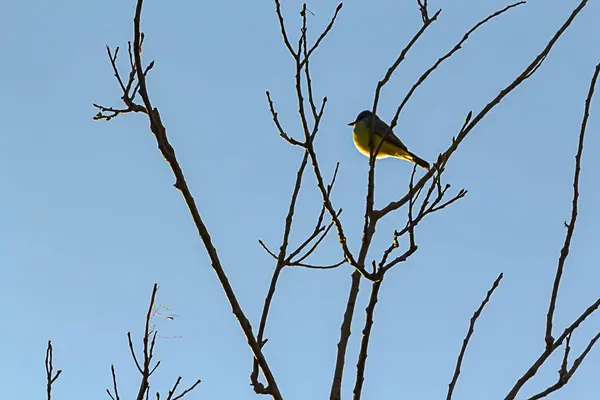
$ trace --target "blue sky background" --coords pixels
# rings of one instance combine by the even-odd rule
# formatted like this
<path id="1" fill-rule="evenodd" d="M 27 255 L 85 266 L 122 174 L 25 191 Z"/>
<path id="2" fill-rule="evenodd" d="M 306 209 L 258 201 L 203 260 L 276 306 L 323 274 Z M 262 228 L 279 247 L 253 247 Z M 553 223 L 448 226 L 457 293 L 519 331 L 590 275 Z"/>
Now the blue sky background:
<path id="1" fill-rule="evenodd" d="M 123 399 L 137 391 L 138 375 L 127 348 L 126 331 L 140 337 L 153 282 L 160 283 L 158 301 L 180 316 L 173 321 L 156 320 L 161 335 L 182 339 L 159 339 L 156 356 L 162 361 L 152 389 L 165 392 L 180 374 L 188 384 L 199 378 L 204 381 L 190 399 L 255 399 L 248 382 L 252 356 L 232 314 L 168 168 L 142 115 L 126 115 L 108 123 L 93 121 L 93 102 L 117 106 L 120 95 L 103 46 L 125 46 L 131 38 L 134 1 L 1 1 L 0 24 L 3 60 L 0 66 L 0 225 L 0 302 L 4 305 L 0 344 L 0 386 L 6 399 L 39 399 L 45 395 L 44 354 L 48 338 L 54 342 L 56 366 L 65 370 L 54 390 L 54 399 L 104 399 L 110 383 L 110 364 L 116 364 Z M 454 188 L 469 189 L 466 199 L 426 220 L 417 230 L 418 252 L 386 277 L 376 314 L 364 392 L 364 399 L 432 399 L 444 397 L 469 319 L 500 270 L 506 276 L 480 320 L 464 363 L 455 399 L 501 399 L 542 350 L 545 316 L 559 251 L 570 212 L 574 158 L 584 102 L 593 68 L 600 58 L 598 45 L 600 4 L 591 0 L 536 74 L 491 112 L 454 155 L 445 175 Z M 257 244 L 258 238 L 278 249 L 295 172 L 303 154 L 277 137 L 263 92 L 270 89 L 287 132 L 298 137 L 300 130 L 293 88 L 293 63 L 282 43 L 272 1 L 146 1 L 144 12 L 145 60 L 157 59 L 148 81 L 153 102 L 161 111 L 169 135 L 242 307 L 256 328 L 274 262 Z M 376 84 L 421 23 L 415 1 L 346 1 L 336 26 L 312 60 L 316 96 L 330 98 L 316 146 L 323 170 L 330 176 L 337 160 L 341 165 L 333 200 L 344 211 L 342 220 L 353 251 L 359 248 L 368 160 L 354 149 L 347 123 L 371 104 Z M 478 111 L 531 61 L 579 2 L 575 0 L 531 1 L 483 27 L 421 87 L 405 110 L 395 132 L 421 157 L 432 160 L 447 147 L 469 110 Z M 286 399 L 327 398 L 351 269 L 346 265 L 330 272 L 287 268 L 282 275 L 267 330 L 266 354 Z M 555 327 L 566 326 L 600 295 L 599 201 L 600 101 L 595 99 L 582 164 L 580 214 L 559 297 Z M 456 43 L 470 26 L 508 3 L 502 0 L 430 0 L 430 9 L 444 9 L 384 90 L 379 107 L 381 117 L 389 120 L 399 102 L 422 71 Z M 376 200 L 379 207 L 405 193 L 412 166 L 394 159 L 378 163 Z M 555 399 L 592 399 L 600 393 L 598 348 Z M 298 244 L 312 228 L 321 203 L 309 173 L 297 209 L 292 242 Z M 354 384 L 355 362 L 369 289 L 363 283 L 349 350 L 344 391 L 348 397 Z M 313 40 L 330 19 L 335 1 L 309 2 L 309 35 Z M 371 254 L 376 257 L 389 243 L 391 232 L 404 224 L 404 212 L 396 212 L 379 225 Z M 523 399 L 554 382 L 560 361 L 560 354 L 522 391 Z M 593 316 L 573 337 L 573 352 L 577 354 L 600 328 L 600 316 Z M 293 42 L 298 39 L 300 1 L 281 0 Z M 339 261 L 341 253 L 333 235 L 314 259 L 326 263 Z"/>

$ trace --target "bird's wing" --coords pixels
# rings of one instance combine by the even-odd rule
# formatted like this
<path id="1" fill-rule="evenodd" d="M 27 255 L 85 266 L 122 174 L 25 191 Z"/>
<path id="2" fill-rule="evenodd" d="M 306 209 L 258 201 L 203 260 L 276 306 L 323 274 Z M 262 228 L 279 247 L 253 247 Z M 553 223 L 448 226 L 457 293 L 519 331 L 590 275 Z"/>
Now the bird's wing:
<path id="1" fill-rule="evenodd" d="M 382 137 L 390 130 L 389 126 L 383 121 L 378 117 L 376 117 L 374 129 L 375 134 Z M 404 150 L 408 151 L 407 147 L 403 144 L 401 140 L 395 135 L 393 131 L 391 131 L 385 136 L 385 140 L 388 141 Z"/>

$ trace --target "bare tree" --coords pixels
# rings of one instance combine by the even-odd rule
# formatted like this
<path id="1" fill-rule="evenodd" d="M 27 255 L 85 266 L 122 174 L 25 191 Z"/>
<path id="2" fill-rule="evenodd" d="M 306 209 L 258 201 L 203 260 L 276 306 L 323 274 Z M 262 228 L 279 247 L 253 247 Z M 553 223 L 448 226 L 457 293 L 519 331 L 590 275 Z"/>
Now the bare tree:
<path id="1" fill-rule="evenodd" d="M 280 0 L 273 0 L 283 42 L 294 62 L 295 67 L 295 93 L 302 130 L 299 136 L 289 134 L 280 121 L 270 91 L 266 92 L 269 110 L 280 136 L 304 154 L 298 167 L 278 253 L 273 251 L 260 239 L 259 244 L 276 261 L 256 334 L 242 310 L 187 183 L 158 111 L 148 95 L 146 76 L 154 66 L 154 62 L 145 65 L 142 60 L 143 34 L 141 30 L 142 0 L 136 0 L 133 41 L 128 43 L 128 72 L 122 75 L 117 64 L 118 47 L 113 51 L 107 46 L 108 57 L 122 94 L 123 107 L 116 108 L 93 104 L 99 111 L 94 118 L 98 120 L 110 120 L 119 115 L 132 112 L 145 114 L 161 154 L 170 166 L 175 178 L 174 187 L 181 192 L 234 315 L 238 321 L 254 357 L 250 380 L 255 393 L 268 395 L 275 399 L 284 399 L 264 352 L 268 316 L 281 273 L 287 266 L 314 269 L 329 269 L 348 264 L 352 270 L 349 294 L 341 325 L 330 395 L 331 400 L 340 399 L 348 346 L 360 285 L 364 280 L 370 287 L 370 297 L 365 310 L 361 343 L 356 365 L 353 397 L 357 400 L 362 397 L 369 346 L 379 294 L 387 274 L 395 266 L 408 260 L 418 250 L 416 228 L 426 217 L 444 209 L 464 197 L 468 191 L 461 189 L 451 194 L 449 184 L 444 182 L 443 175 L 449 161 L 466 138 L 491 110 L 539 69 L 559 39 L 587 4 L 587 0 L 582 0 L 545 46 L 527 67 L 477 112 L 468 111 L 463 124 L 428 172 L 418 178 L 415 166 L 407 184 L 408 189 L 402 197 L 378 208 L 375 203 L 375 162 L 381 146 L 375 147 L 372 133 L 369 139 L 370 151 L 363 226 L 359 252 L 353 253 L 350 249 L 347 237 L 355 233 L 345 231 L 340 217 L 341 208 L 334 206 L 331 197 L 339 167 L 332 168 L 332 178 L 327 181 L 314 144 L 325 109 L 327 97 L 317 100 L 311 77 L 311 58 L 333 28 L 343 6 L 340 2 L 328 24 L 311 45 L 307 38 L 307 7 L 303 4 L 301 14 L 302 27 L 295 41 L 286 26 Z M 600 71 L 600 63 L 594 71 L 586 101 L 575 164 L 572 210 L 564 244 L 560 254 L 547 315 L 544 348 L 539 357 L 516 382 L 505 398 L 513 399 L 556 349 L 563 346 L 564 350 L 558 381 L 530 399 L 540 399 L 566 385 L 600 337 L 600 332 L 590 340 L 586 348 L 569 367 L 570 342 L 575 331 L 600 305 L 600 299 L 592 304 L 555 338 L 553 324 L 558 292 L 578 213 L 579 185 L 584 138 L 596 81 Z M 306 170 L 310 163 L 322 200 L 313 230 L 298 246 L 291 246 L 290 240 L 297 204 Z M 144 331 L 142 357 L 137 356 L 129 333 L 129 348 L 141 378 L 137 399 L 142 400 L 149 397 L 151 376 L 161 362 L 152 365 L 157 331 L 150 327 L 157 288 L 155 284 L 146 318 Z M 526 2 L 519 1 L 489 15 L 473 25 L 455 45 L 424 71 L 399 104 L 391 121 L 389 133 L 397 124 L 402 111 L 413 95 L 432 73 L 463 47 L 470 36 L 485 25 Z M 441 14 L 441 9 L 431 14 L 427 0 L 416 0 L 422 24 L 377 84 L 371 112 L 377 113 L 381 93 L 414 46 Z M 459 378 L 464 357 L 477 322 L 503 277 L 502 272 L 493 283 L 486 296 L 471 318 L 448 388 L 447 399 L 451 400 Z M 394 231 L 387 249 L 372 259 L 369 255 L 378 222 L 401 209 L 406 212 L 406 222 Z M 342 257 L 324 262 L 312 261 L 314 252 L 332 230 L 337 233 Z M 52 376 L 52 348 L 49 342 L 46 359 L 48 396 L 50 400 L 51 387 L 61 371 Z M 181 381 L 179 377 L 168 395 L 167 400 L 178 400 L 198 386 L 199 380 L 179 394 L 175 394 Z M 120 400 L 114 365 L 112 369 L 113 389 L 106 391 L 113 400 Z"/>

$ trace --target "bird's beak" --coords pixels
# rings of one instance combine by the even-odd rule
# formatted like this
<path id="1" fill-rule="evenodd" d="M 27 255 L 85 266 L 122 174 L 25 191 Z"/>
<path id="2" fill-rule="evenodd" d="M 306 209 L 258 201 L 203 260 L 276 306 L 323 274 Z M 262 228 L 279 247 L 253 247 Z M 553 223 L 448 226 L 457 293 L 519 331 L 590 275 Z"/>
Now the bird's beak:
<path id="1" fill-rule="evenodd" d="M 350 126 L 354 126 L 356 123 L 356 121 L 352 121 L 354 122 L 350 122 L 348 125 Z"/>

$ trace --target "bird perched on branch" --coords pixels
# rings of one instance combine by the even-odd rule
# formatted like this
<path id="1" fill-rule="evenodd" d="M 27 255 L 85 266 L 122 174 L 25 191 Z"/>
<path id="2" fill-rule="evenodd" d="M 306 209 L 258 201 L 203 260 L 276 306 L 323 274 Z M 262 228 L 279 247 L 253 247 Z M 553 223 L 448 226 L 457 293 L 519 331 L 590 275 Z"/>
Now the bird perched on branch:
<path id="1" fill-rule="evenodd" d="M 377 150 L 383 137 L 384 139 L 377 155 L 376 159 L 391 157 L 407 160 L 427 170 L 430 170 L 430 164 L 426 161 L 412 153 L 408 149 L 402 142 L 393 132 L 387 124 L 369 110 L 365 110 L 360 112 L 354 121 L 347 125 L 354 126 L 353 133 L 354 144 L 359 151 L 366 156 L 370 156 L 369 141 L 369 134 L 372 128 L 374 128 L 373 143 L 373 152 Z"/>

